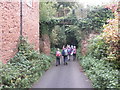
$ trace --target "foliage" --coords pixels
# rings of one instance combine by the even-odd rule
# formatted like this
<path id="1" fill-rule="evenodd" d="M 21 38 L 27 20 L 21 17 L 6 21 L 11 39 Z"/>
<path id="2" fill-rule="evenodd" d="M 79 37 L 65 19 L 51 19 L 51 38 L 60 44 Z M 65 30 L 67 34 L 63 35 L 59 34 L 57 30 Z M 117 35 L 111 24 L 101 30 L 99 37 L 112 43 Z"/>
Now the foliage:
<path id="1" fill-rule="evenodd" d="M 80 62 L 80 63 L 83 67 L 85 71 L 86 72 L 88 77 L 89 77 L 92 82 L 94 87 L 97 88 L 117 88 L 119 87 L 120 89 L 119 80 L 118 82 L 119 76 L 119 71 L 117 69 L 113 68 L 114 66 L 114 64 L 107 61 L 100 59 L 102 60 L 91 58 L 91 56 L 86 56 L 88 57 L 84 57 Z"/>
<path id="2" fill-rule="evenodd" d="M 80 60 L 83 58 L 81 51 L 81 44 L 79 44 L 77 50 L 77 59 Z"/>
<path id="3" fill-rule="evenodd" d="M 54 47 L 55 48 L 51 48 L 51 53 L 52 55 L 56 55 L 56 48 Z"/>
<path id="4" fill-rule="evenodd" d="M 81 29 L 81 30 L 85 30 L 90 32 L 90 30 L 97 30 L 101 29 L 101 27 L 105 24 L 107 19 L 109 18 L 113 18 L 113 16 L 112 11 L 102 7 L 97 7 L 99 8 L 94 8 L 96 9 L 92 10 L 88 13 L 87 18 L 80 19 L 78 25 Z"/>
<path id="5" fill-rule="evenodd" d="M 11 59 L 8 63 L 9 64 L 3 65 L 1 76 L 2 80 L 2 83 L 1 88 L 30 88 L 34 82 L 35 82 L 39 79 L 43 72 L 47 70 L 50 66 L 52 61 L 53 61 L 53 58 L 51 56 L 47 56 L 43 54 L 40 54 L 34 50 L 33 50 L 32 46 L 31 46 L 22 38 L 21 37 L 21 42 L 18 48 L 19 48 L 19 52 L 15 55 L 15 57 Z"/>
<path id="6" fill-rule="evenodd" d="M 115 15 L 115 19 L 110 19 L 106 21 L 109 23 L 103 26 L 104 28 L 103 32 L 99 35 L 95 37 L 96 38 L 90 40 L 88 48 L 89 52 L 88 50 L 88 54 L 91 54 L 91 56 L 96 58 L 99 59 L 106 57 L 107 60 L 115 61 L 119 61 L 120 59 L 119 53 L 119 49 L 120 45 L 119 44 L 120 40 L 118 28 L 118 16 L 116 12 Z"/>
<path id="7" fill-rule="evenodd" d="M 77 46 L 79 41 L 81 40 L 80 34 L 81 36 L 81 31 L 80 31 L 78 26 L 72 25 L 65 25 L 63 26 L 54 26 L 56 27 L 52 30 L 51 37 L 51 44 L 52 46 L 50 47 L 62 48 L 62 46 L 67 44 L 72 45 L 76 45 Z"/>
<path id="8" fill-rule="evenodd" d="M 72 12 L 69 16 L 64 18 L 65 19 L 56 19 L 57 23 L 56 21 L 56 24 L 61 22 L 63 20 L 65 21 L 68 20 L 68 23 L 71 19 L 71 23 L 74 25 L 65 25 L 65 29 L 64 29 L 66 36 L 66 42 L 67 44 L 71 44 L 78 45 L 78 41 L 79 43 L 82 38 L 83 37 L 84 37 L 82 33 L 85 31 L 86 31 L 85 33 L 87 34 L 91 32 L 93 30 L 97 32 L 99 32 L 98 29 L 102 28 L 103 24 L 107 22 L 105 21 L 109 18 L 113 18 L 113 14 L 112 14 L 111 10 L 105 9 L 107 8 L 100 7 L 98 8 L 96 8 L 92 10 L 88 13 L 87 18 L 83 18 L 79 20 L 77 20 L 76 15 L 73 13 Z M 56 40 L 57 42 L 57 39 Z"/>
<path id="9" fill-rule="evenodd" d="M 55 3 L 49 2 L 44 2 L 40 3 L 40 35 L 41 33 L 40 37 L 41 35 L 41 39 L 43 34 L 48 34 L 50 36 L 51 40 L 51 44 L 52 46 L 50 47 L 59 47 L 61 48 L 65 43 L 66 45 L 66 37 L 67 37 L 66 35 L 64 26 L 63 26 L 59 23 L 66 21 L 66 19 L 68 23 L 69 22 L 73 24 L 75 23 L 77 19 L 76 19 L 75 15 L 73 15 L 72 9 L 75 5 L 75 3 L 67 2 L 53 2 Z M 63 10 L 67 8 L 68 10 L 68 7 L 70 11 L 68 15 L 61 17 L 56 17 L 56 15 L 54 15 L 58 13 L 57 12 L 59 12 L 58 8 L 59 9 L 63 9 Z M 55 12 L 56 12 L 57 13 L 53 13 Z M 57 5 L 57 8 L 56 7 Z M 57 26 L 58 25 L 60 26 Z"/>
<path id="10" fill-rule="evenodd" d="M 51 37 L 51 41 L 52 47 L 57 47 L 62 48 L 63 45 L 66 44 L 66 37 L 64 29 L 64 26 L 59 27 L 61 26 L 55 26 L 55 27 L 52 32 Z"/>
<path id="11" fill-rule="evenodd" d="M 66 43 L 70 45 L 74 45 L 77 46 L 79 41 L 81 40 L 80 34 L 81 36 L 81 31 L 80 31 L 78 26 L 73 25 L 69 25 L 68 26 L 67 25 L 65 30 L 66 36 Z"/>
<path id="12" fill-rule="evenodd" d="M 109 23 L 105 25 L 104 24 L 103 37 L 105 41 L 109 46 L 107 54 L 108 53 L 109 54 L 108 59 L 111 60 L 120 60 L 120 52 L 119 51 L 120 47 L 119 42 L 120 44 L 120 37 L 119 33 L 118 20 L 118 16 L 116 12 L 115 13 L 115 19 L 112 19 L 108 20 Z"/>
<path id="13" fill-rule="evenodd" d="M 72 13 L 73 12 L 69 12 L 69 14 L 65 16 L 61 17 L 56 17 L 56 15 L 59 11 L 59 9 L 63 9 L 63 10 L 67 8 L 68 9 L 71 11 L 72 8 L 75 7 L 75 3 L 71 2 L 73 3 L 69 2 L 45 2 L 47 0 L 43 0 L 44 2 L 41 2 L 40 5 L 40 28 L 41 36 L 43 34 L 47 34 L 51 33 L 55 25 L 58 25 L 59 23 L 64 21 L 70 19 L 69 22 L 71 20 L 71 16 L 72 17 L 74 17 Z M 71 21 L 77 21 L 75 20 L 77 19 L 73 18 L 72 19 L 76 19 Z"/>
<path id="14" fill-rule="evenodd" d="M 58 8 L 65 7 L 74 8 L 76 4 L 75 2 L 57 2 L 57 4 L 55 5 L 57 8 L 58 11 L 60 9 Z"/>
<path id="15" fill-rule="evenodd" d="M 55 8 L 53 8 L 55 3 L 56 2 L 40 2 L 40 22 L 49 21 L 52 19 L 56 12 Z M 47 0 L 43 0 L 45 1 Z"/>
<path id="16" fill-rule="evenodd" d="M 88 50 L 88 54 L 89 54 L 93 57 L 99 59 L 106 57 L 107 57 L 107 52 L 108 46 L 103 39 L 104 38 L 100 35 L 96 36 L 96 37 L 89 40 Z"/>
<path id="17" fill-rule="evenodd" d="M 90 38 L 88 48 L 88 54 L 84 57 L 82 57 L 82 60 L 80 62 L 88 76 L 91 80 L 95 88 L 120 88 L 119 80 L 118 82 L 120 75 L 119 77 L 119 72 L 120 64 L 119 59 L 120 61 L 119 52 L 119 45 L 120 39 L 118 29 L 118 16 L 115 11 L 115 18 L 113 19 L 107 20 L 108 19 L 104 19 L 108 21 L 107 22 L 106 25 L 103 26 L 104 29 L 102 33 L 99 35 L 93 38 Z M 81 59 L 80 56 L 79 58 Z M 85 28 L 86 30 L 86 27 Z"/>
<path id="18" fill-rule="evenodd" d="M 113 50 L 111 51 L 110 48 L 111 47 L 108 42 L 107 44 L 106 41 L 103 36 L 104 33 L 102 33 L 102 34 L 90 39 L 88 45 L 88 53 L 87 51 L 88 54 L 86 55 L 91 55 L 92 58 L 100 59 L 109 60 L 107 61 L 111 61 L 116 64 L 115 65 L 114 67 L 119 68 L 120 63 L 119 60 L 120 59 L 117 59 L 119 55 L 118 53 L 117 55 L 118 51 L 117 49 L 116 52 L 117 53 L 111 54 L 113 53 L 109 54 L 111 53 L 109 52 L 113 52 Z"/>
<path id="19" fill-rule="evenodd" d="M 56 55 L 57 48 L 53 47 L 55 48 L 51 48 L 51 53 L 52 55 Z M 60 52 L 62 52 L 62 49 L 59 48 Z"/>
<path id="20" fill-rule="evenodd" d="M 48 25 L 49 24 L 45 22 L 50 22 L 54 15 L 55 15 L 56 11 L 56 8 L 55 10 L 54 5 L 57 3 L 55 2 L 45 2 L 47 0 L 43 0 L 44 2 L 40 2 L 40 28 L 41 32 L 40 30 L 42 36 L 42 34 L 48 34 L 50 32 L 51 28 L 50 28 L 52 24 Z M 49 28 L 49 26 L 50 26 L 50 27 Z"/>

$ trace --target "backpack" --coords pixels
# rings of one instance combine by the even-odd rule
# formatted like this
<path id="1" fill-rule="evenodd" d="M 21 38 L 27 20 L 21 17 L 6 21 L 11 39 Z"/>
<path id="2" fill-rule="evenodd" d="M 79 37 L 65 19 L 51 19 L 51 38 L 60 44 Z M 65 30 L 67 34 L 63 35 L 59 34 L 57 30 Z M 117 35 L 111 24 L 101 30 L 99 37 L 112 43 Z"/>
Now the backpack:
<path id="1" fill-rule="evenodd" d="M 66 48 L 64 51 L 64 55 L 68 55 L 68 52 Z"/>
<path id="2" fill-rule="evenodd" d="M 68 54 L 72 53 L 71 52 L 71 48 L 68 48 Z"/>
<path id="3" fill-rule="evenodd" d="M 73 49 L 73 54 L 76 54 L 76 49 Z"/>
<path id="4" fill-rule="evenodd" d="M 61 54 L 58 50 L 56 53 L 57 58 L 58 57 L 62 56 L 61 55 Z"/>

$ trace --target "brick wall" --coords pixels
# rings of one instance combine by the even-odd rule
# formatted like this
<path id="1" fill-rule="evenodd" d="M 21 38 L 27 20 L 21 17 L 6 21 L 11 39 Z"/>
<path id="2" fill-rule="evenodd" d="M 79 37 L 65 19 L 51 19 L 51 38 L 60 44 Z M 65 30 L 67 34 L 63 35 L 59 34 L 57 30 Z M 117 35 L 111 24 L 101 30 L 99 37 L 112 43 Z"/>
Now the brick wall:
<path id="1" fill-rule="evenodd" d="M 2 55 L 1 57 L 2 53 L 2 34 L 1 25 L 0 26 L 0 60 L 2 60 Z M 1 24 L 1 17 L 0 16 L 0 24 Z M 0 14 L 0 15 L 1 16 L 1 12 Z M 1 8 L 0 10 L 1 11 Z"/>
<path id="2" fill-rule="evenodd" d="M 38 2 L 34 2 L 32 5 L 32 7 L 30 7 L 24 4 L 26 4 L 24 1 L 23 6 L 23 35 L 28 38 L 28 41 L 32 44 L 34 45 L 36 50 L 39 50 L 39 3 Z"/>
<path id="3" fill-rule="evenodd" d="M 17 50 L 17 46 L 19 41 L 20 31 L 20 3 L 18 2 L 0 2 L 0 38 L 3 38 L 1 39 L 0 40 L 0 45 L 2 45 L 1 49 L 0 47 L 1 52 L 0 53 L 2 57 L 1 61 L 2 60 L 5 63 L 16 54 Z M 29 42 L 34 45 L 36 50 L 39 50 L 39 3 L 35 2 L 32 3 L 32 7 L 29 7 L 24 1 L 23 6 L 23 36 L 27 37 Z"/>

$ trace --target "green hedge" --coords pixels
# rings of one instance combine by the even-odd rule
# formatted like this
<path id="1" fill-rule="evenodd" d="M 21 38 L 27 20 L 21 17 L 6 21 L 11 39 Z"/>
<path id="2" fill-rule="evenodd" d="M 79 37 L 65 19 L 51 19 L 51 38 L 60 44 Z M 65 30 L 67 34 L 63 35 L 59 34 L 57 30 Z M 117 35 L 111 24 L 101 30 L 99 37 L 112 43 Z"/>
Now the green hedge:
<path id="1" fill-rule="evenodd" d="M 87 30 L 88 31 L 93 30 L 99 32 L 101 32 L 102 26 L 107 22 L 105 21 L 109 18 L 113 18 L 114 16 L 111 10 L 107 9 L 103 7 L 96 7 L 89 12 L 88 13 L 86 18 L 80 19 L 78 23 L 77 24 L 80 28 L 82 30 Z"/>
<path id="2" fill-rule="evenodd" d="M 116 69 L 114 68 L 114 64 L 109 62 L 105 60 L 100 59 L 102 60 L 92 58 L 91 56 L 86 56 L 88 57 L 83 57 L 81 61 L 80 59 L 80 63 L 83 67 L 89 78 L 92 82 L 94 87 L 97 88 L 117 88 L 119 87 L 120 89 L 119 81 L 118 81 L 120 76 L 119 73 L 118 69 Z"/>
<path id="3" fill-rule="evenodd" d="M 10 60 L 7 64 L 3 65 L 1 75 L 2 80 L 2 84 L 1 84 L 0 88 L 30 88 L 32 84 L 38 80 L 44 71 L 48 70 L 50 66 L 52 61 L 54 60 L 54 56 L 47 56 L 43 54 L 40 54 L 33 49 L 32 46 L 31 46 L 23 39 L 20 41 L 22 42 L 19 46 L 19 51 L 15 56 L 15 57 Z"/>

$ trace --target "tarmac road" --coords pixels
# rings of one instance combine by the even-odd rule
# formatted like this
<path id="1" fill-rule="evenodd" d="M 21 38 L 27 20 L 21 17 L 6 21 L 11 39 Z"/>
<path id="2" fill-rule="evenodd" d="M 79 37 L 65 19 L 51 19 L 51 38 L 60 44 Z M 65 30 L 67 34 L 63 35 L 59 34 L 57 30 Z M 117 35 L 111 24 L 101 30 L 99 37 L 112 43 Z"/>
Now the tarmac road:
<path id="1" fill-rule="evenodd" d="M 47 71 L 45 72 L 38 82 L 34 83 L 33 87 L 31 88 L 92 88 L 92 85 L 90 81 L 87 77 L 83 71 L 81 66 L 79 65 L 78 61 L 68 61 L 68 65 L 63 65 L 63 64 L 62 62 L 60 66 L 55 66 L 55 64 Z"/>

